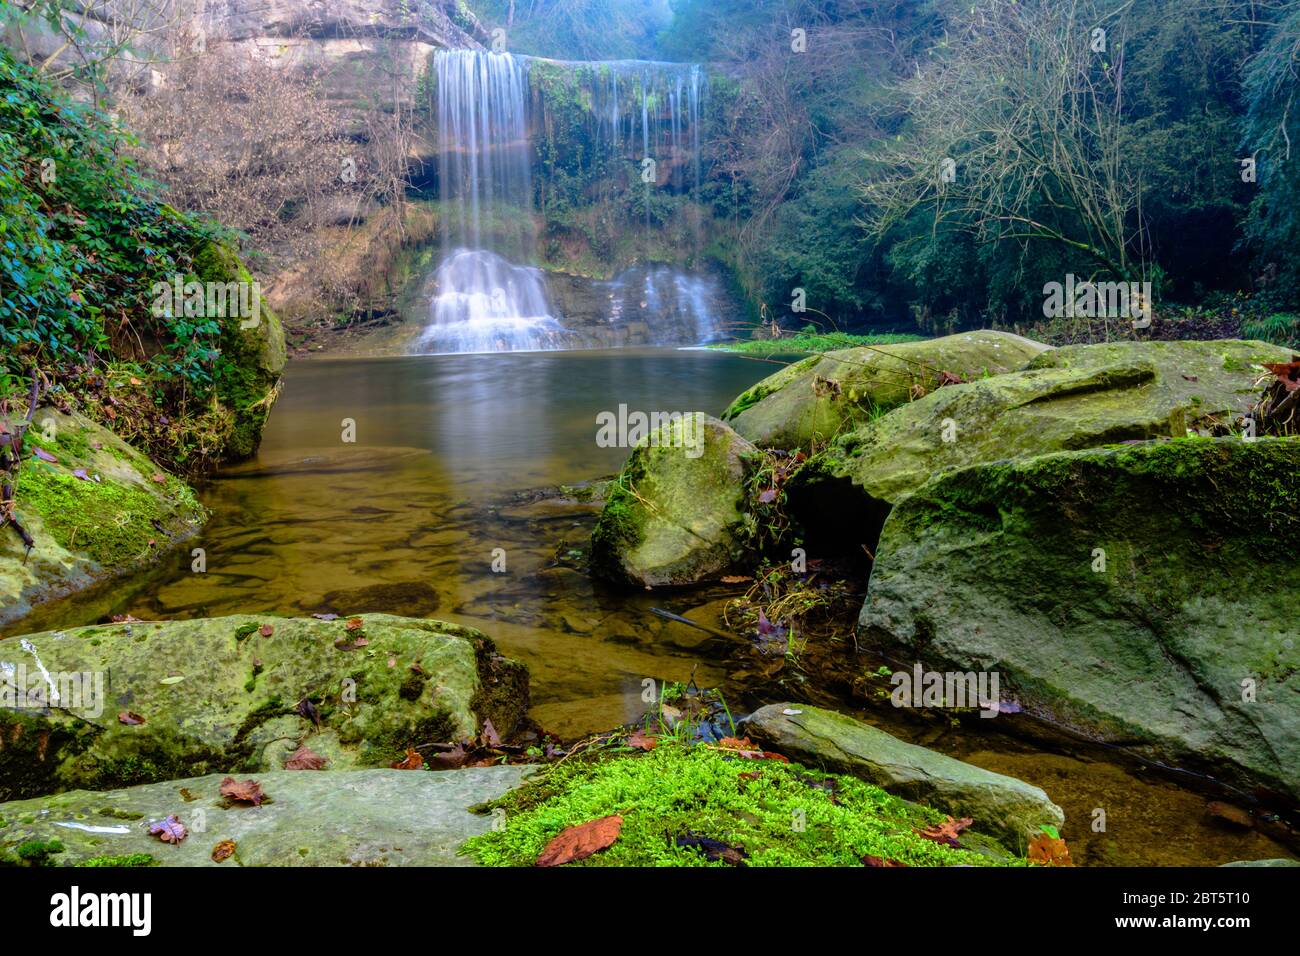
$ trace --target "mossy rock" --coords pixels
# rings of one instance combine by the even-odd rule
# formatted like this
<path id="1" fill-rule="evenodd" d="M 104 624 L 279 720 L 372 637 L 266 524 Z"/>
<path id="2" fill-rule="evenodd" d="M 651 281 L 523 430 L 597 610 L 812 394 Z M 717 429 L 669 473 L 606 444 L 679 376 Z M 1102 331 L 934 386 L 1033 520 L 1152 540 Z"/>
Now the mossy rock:
<path id="1" fill-rule="evenodd" d="M 618 838 L 608 848 L 566 866 L 834 866 L 863 867 L 866 857 L 909 866 L 983 866 L 1024 864 L 994 840 L 965 833 L 958 848 L 924 838 L 917 831 L 945 820 L 945 813 L 892 796 L 869 782 L 776 760 L 747 760 L 706 745 L 689 746 L 665 740 L 647 754 L 590 756 L 565 763 L 539 775 L 494 803 L 493 812 L 504 811 L 505 826 L 470 839 L 465 849 L 481 864 L 499 866 L 533 866 L 548 842 L 565 829 L 613 815 L 623 817 Z M 718 854 L 729 849 L 728 860 Z"/>
<path id="2" fill-rule="evenodd" d="M 1300 658 L 1295 603 L 1300 577 L 1295 551 L 1300 535 L 1300 439 L 1193 438 L 1057 454 L 970 468 L 938 477 L 898 503 L 884 525 L 860 621 L 862 640 L 905 662 L 922 661 L 929 669 L 997 672 L 1003 699 L 1013 696 L 1026 711 L 1083 735 L 1130 747 L 1140 756 L 1212 776 L 1245 789 L 1270 789 L 1288 803 L 1300 802 Z"/>
<path id="3" fill-rule="evenodd" d="M 802 764 L 863 779 L 895 795 L 933 807 L 957 817 L 972 817 L 974 831 L 985 833 L 1007 846 L 1024 853 L 1030 841 L 1048 826 L 1058 829 L 1064 825 L 1064 814 L 1043 790 L 1017 779 L 992 772 L 896 738 L 882 730 L 840 714 L 807 705 L 786 703 L 764 706 L 745 720 L 741 731 L 768 748 Z"/>
<path id="4" fill-rule="evenodd" d="M 1137 342 L 1066 347 L 1043 353 L 1023 371 L 941 388 L 921 399 L 898 408 L 844 437 L 829 454 L 823 473 L 851 480 L 873 499 L 893 504 L 938 473 L 994 461 L 1159 437 L 1179 437 L 1214 420 L 1225 423 L 1248 410 L 1260 393 L 1261 362 L 1287 361 L 1288 351 L 1265 343 L 1226 340 L 1210 342 Z"/>
<path id="5" fill-rule="evenodd" d="M 15 493 L 16 515 L 37 542 L 29 556 L 20 538 L 9 528 L 0 528 L 0 626 L 8 625 L 29 613 L 38 604 L 79 591 L 154 563 L 201 528 L 207 515 L 190 488 L 179 479 L 161 471 L 151 461 L 108 430 L 83 415 L 39 408 L 25 441 L 28 453 L 38 448 L 57 459 L 54 463 L 33 456 L 22 465 Z"/>
<path id="6" fill-rule="evenodd" d="M 115 624 L 44 633 L 0 642 L 0 668 L 12 673 L 23 667 L 27 686 L 43 686 L 42 666 L 58 681 L 89 673 L 80 696 L 65 689 L 59 708 L 50 709 L 46 700 L 0 701 L 0 797 L 14 799 L 69 788 L 96 789 L 162 780 L 195 773 L 276 771 L 301 742 L 328 759 L 332 769 L 388 767 L 412 747 L 463 740 L 477 735 L 488 718 L 504 737 L 522 721 L 528 706 L 527 669 L 497 654 L 489 638 L 470 627 L 377 614 L 361 616 L 361 627 L 349 629 L 346 621 L 243 616 L 172 622 Z M 124 724 L 118 715 L 129 712 L 145 718 L 142 724 Z"/>
<path id="7" fill-rule="evenodd" d="M 474 861 L 458 852 L 465 840 L 491 829 L 494 818 L 470 811 L 475 806 L 500 797 L 522 782 L 534 768 L 523 766 L 497 766 L 437 772 L 382 769 L 339 772 L 273 771 L 256 774 L 265 798 L 261 806 L 234 803 L 219 796 L 223 774 L 211 774 L 103 792 L 80 790 L 0 805 L 0 865 L 95 866 L 469 866 Z M 166 844 L 148 833 L 148 824 L 175 814 L 190 833 L 179 845 Z M 219 863 L 211 858 L 217 843 L 235 842 L 234 855 Z M 31 860 L 37 849 L 55 842 L 62 848 Z"/>
<path id="8" fill-rule="evenodd" d="M 217 385 L 217 398 L 231 413 L 231 425 L 224 438 L 223 460 L 235 461 L 250 457 L 257 451 L 264 427 L 277 397 L 287 356 L 282 324 L 272 309 L 262 301 L 255 325 L 244 329 L 245 320 L 240 317 L 223 318 L 219 344 L 223 366 Z M 194 257 L 195 271 L 201 281 L 220 283 L 240 282 L 253 283 L 254 279 L 232 248 L 220 242 L 208 242 Z"/>
<path id="9" fill-rule="evenodd" d="M 915 342 L 839 350 L 811 356 L 759 382 L 736 399 L 722 416 L 744 437 L 758 446 L 792 450 L 830 441 L 860 423 L 909 401 L 917 391 L 931 391 L 938 386 L 939 372 L 949 372 L 966 379 L 1018 370 L 1049 347 L 1014 334 L 985 330 Z"/>
<path id="10" fill-rule="evenodd" d="M 738 565 L 744 554 L 745 456 L 755 453 L 756 448 L 718 419 L 699 414 L 700 429 L 690 429 L 699 454 L 684 447 L 682 421 L 667 426 L 650 442 L 634 449 L 618 478 L 608 486 L 604 508 L 592 534 L 592 567 L 608 579 L 645 586 L 684 585 L 720 578 Z"/>

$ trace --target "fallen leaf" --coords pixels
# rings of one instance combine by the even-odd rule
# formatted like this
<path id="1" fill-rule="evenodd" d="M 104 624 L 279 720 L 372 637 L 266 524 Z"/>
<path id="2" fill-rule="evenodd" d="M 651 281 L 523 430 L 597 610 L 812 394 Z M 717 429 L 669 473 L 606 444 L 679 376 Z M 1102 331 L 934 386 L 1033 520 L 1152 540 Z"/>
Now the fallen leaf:
<path id="1" fill-rule="evenodd" d="M 1049 833 L 1043 832 L 1034 837 L 1030 842 L 1028 852 L 1028 859 L 1032 862 L 1047 866 L 1073 866 L 1065 841 Z"/>
<path id="2" fill-rule="evenodd" d="M 937 842 L 956 847 L 961 845 L 958 838 L 961 831 L 970 827 L 973 822 L 972 818 L 963 818 L 956 820 L 949 815 L 945 821 L 916 830 L 918 836 Z"/>
<path id="3" fill-rule="evenodd" d="M 188 831 L 180 822 L 176 815 L 169 815 L 165 819 L 149 824 L 149 834 L 158 836 L 160 840 L 167 843 L 178 844 L 188 836 Z"/>
<path id="4" fill-rule="evenodd" d="M 1283 385 L 1287 392 L 1295 391 L 1300 385 L 1300 357 L 1286 363 L 1261 363 L 1263 367 L 1275 376 Z"/>
<path id="5" fill-rule="evenodd" d="M 724 576 L 720 579 L 721 583 L 728 584 L 736 584 L 748 582 L 752 580 L 752 577 L 747 576 L 728 575 L 730 576 Z"/>
<path id="6" fill-rule="evenodd" d="M 406 757 L 402 761 L 396 762 L 391 765 L 393 769 L 404 770 L 418 770 L 423 768 L 424 764 L 423 758 L 418 751 L 412 748 L 407 748 L 406 753 Z"/>
<path id="7" fill-rule="evenodd" d="M 321 726 L 321 718 L 319 710 L 313 702 L 308 698 L 304 698 L 298 702 L 295 708 L 295 712 L 300 716 L 311 721 L 319 730 Z"/>
<path id="8" fill-rule="evenodd" d="M 73 470 L 72 475 L 82 481 L 92 481 L 85 468 L 78 468 Z"/>
<path id="9" fill-rule="evenodd" d="M 432 756 L 433 764 L 442 769 L 457 769 L 464 766 L 469 754 L 463 744 L 457 743 L 451 750 L 437 753 Z"/>
<path id="10" fill-rule="evenodd" d="M 221 783 L 219 791 L 220 795 L 237 802 L 250 803 L 255 806 L 260 806 L 264 796 L 261 786 L 256 780 L 239 781 L 232 777 L 226 777 Z"/>
<path id="11" fill-rule="evenodd" d="M 908 867 L 908 865 L 899 861 L 885 859 L 880 857 L 869 855 L 865 855 L 860 859 L 864 866 L 871 867 Z"/>
<path id="12" fill-rule="evenodd" d="M 289 770 L 307 770 L 316 771 L 325 769 L 328 762 L 327 759 L 314 752 L 304 744 L 300 746 L 285 762 L 284 769 Z"/>
<path id="13" fill-rule="evenodd" d="M 345 626 L 348 631 L 355 631 L 361 629 L 364 625 L 364 621 L 359 617 L 353 617 L 347 621 Z"/>
<path id="14" fill-rule="evenodd" d="M 777 753 L 764 751 L 753 744 L 748 737 L 741 738 L 727 737 L 718 741 L 718 748 L 746 759 L 770 759 L 788 763 L 788 759 L 784 756 Z"/>
<path id="15" fill-rule="evenodd" d="M 1206 806 L 1210 815 L 1222 821 L 1241 828 L 1250 829 L 1254 827 L 1254 820 L 1249 812 L 1241 808 L 1219 801 L 1208 801 Z"/>
<path id="16" fill-rule="evenodd" d="M 132 376 L 129 381 L 132 386 L 138 386 L 142 384 L 141 380 L 136 377 Z"/>
<path id="17" fill-rule="evenodd" d="M 637 729 L 626 741 L 627 746 L 637 749 L 643 750 L 648 752 L 654 750 L 658 743 L 657 738 L 641 729 Z"/>
<path id="18" fill-rule="evenodd" d="M 485 719 L 481 732 L 480 738 L 484 745 L 490 747 L 498 747 L 501 743 L 501 739 L 490 719 Z"/>
<path id="19" fill-rule="evenodd" d="M 732 866 L 745 866 L 745 861 L 748 857 L 747 852 L 741 848 L 732 846 L 717 840 L 692 833 L 688 833 L 675 839 L 676 846 L 693 848 L 703 851 L 707 860 L 713 862 L 721 860 Z"/>
<path id="20" fill-rule="evenodd" d="M 154 473 L 151 477 L 151 479 L 154 483 L 161 484 L 165 483 L 166 480 L 164 475 L 161 473 Z"/>
<path id="21" fill-rule="evenodd" d="M 274 627 L 269 624 L 263 624 L 259 630 L 260 635 L 265 638 L 270 637 L 274 634 Z"/>
<path id="22" fill-rule="evenodd" d="M 584 859 L 612 845 L 620 835 L 623 818 L 617 814 L 565 829 L 548 843 L 534 865 L 541 867 L 559 866 Z"/>
<path id="23" fill-rule="evenodd" d="M 121 724 L 131 726 L 140 725 L 145 723 L 145 718 L 139 714 L 129 711 L 123 711 L 118 714 L 118 719 Z"/>
<path id="24" fill-rule="evenodd" d="M 229 858 L 234 854 L 236 847 L 236 842 L 229 840 L 223 840 L 212 849 L 211 858 L 215 863 L 220 863 Z"/>
<path id="25" fill-rule="evenodd" d="M 316 613 L 311 615 L 314 618 L 323 621 L 332 621 L 337 619 L 339 615 L 335 613 Z"/>
<path id="26" fill-rule="evenodd" d="M 39 447 L 35 447 L 33 451 L 34 456 L 40 460 L 52 463 L 57 463 L 59 459 L 52 454 Z"/>

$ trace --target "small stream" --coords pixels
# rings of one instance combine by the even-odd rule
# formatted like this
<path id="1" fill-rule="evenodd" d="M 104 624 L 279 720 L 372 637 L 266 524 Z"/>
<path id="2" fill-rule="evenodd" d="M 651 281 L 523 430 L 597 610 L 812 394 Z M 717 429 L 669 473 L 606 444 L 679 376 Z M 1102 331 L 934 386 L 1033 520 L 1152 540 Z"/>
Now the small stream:
<path id="1" fill-rule="evenodd" d="M 630 410 L 720 412 L 732 397 L 774 370 L 770 363 L 708 351 L 617 350 L 434 356 L 294 362 L 256 459 L 218 475 L 202 492 L 213 517 L 203 533 L 166 567 L 95 598 L 65 600 L 24 623 L 24 630 L 74 626 L 117 612 L 155 620 L 252 612 L 294 615 L 375 611 L 442 618 L 478 627 L 532 671 L 533 717 L 548 730 L 568 739 L 636 720 L 643 714 L 642 682 L 646 677 L 720 688 L 737 711 L 763 704 L 752 682 L 748 649 L 650 613 L 656 605 L 723 628 L 721 608 L 737 590 L 719 587 L 672 593 L 624 592 L 593 581 L 578 568 L 598 507 L 531 493 L 616 472 L 628 451 L 596 445 L 596 414 L 626 404 Z M 1039 785 L 1067 811 L 1066 835 L 1076 862 L 1099 865 L 1189 865 L 1291 855 L 1285 848 L 1255 831 L 1231 830 L 1209 818 L 1203 796 L 1102 753 L 1053 753 L 1013 737 L 934 719 L 925 722 L 859 699 L 836 706 L 913 741 Z M 189 546 L 206 550 L 207 572 L 191 572 Z M 1106 810 L 1106 832 L 1093 832 L 1089 825 L 1098 806 Z M 494 553 L 506 561 L 505 573 L 493 572 Z M 343 441 L 348 421 L 355 424 L 355 442 Z"/>

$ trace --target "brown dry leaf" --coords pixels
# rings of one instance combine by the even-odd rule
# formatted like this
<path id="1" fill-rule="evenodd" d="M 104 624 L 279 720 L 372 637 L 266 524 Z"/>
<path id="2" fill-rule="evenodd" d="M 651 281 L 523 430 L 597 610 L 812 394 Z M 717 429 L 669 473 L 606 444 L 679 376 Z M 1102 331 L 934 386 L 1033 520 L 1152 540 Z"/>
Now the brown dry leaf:
<path id="1" fill-rule="evenodd" d="M 419 752 L 412 748 L 407 748 L 406 753 L 406 757 L 402 761 L 396 762 L 391 765 L 393 769 L 404 770 L 418 770 L 423 768 L 424 764 L 423 758 Z"/>
<path id="2" fill-rule="evenodd" d="M 972 818 L 963 818 L 956 820 L 949 815 L 945 821 L 916 830 L 917 834 L 921 837 L 952 846 L 960 846 L 959 835 L 961 831 L 970 827 L 973 822 Z"/>
<path id="3" fill-rule="evenodd" d="M 752 581 L 752 577 L 748 576 L 728 575 L 730 576 L 724 576 L 719 580 L 724 584 L 738 584 Z"/>
<path id="4" fill-rule="evenodd" d="M 327 759 L 315 753 L 303 743 L 286 761 L 283 769 L 290 770 L 324 770 L 328 762 Z"/>
<path id="5" fill-rule="evenodd" d="M 1066 843 L 1063 839 L 1055 838 L 1046 833 L 1040 833 L 1031 840 L 1028 851 L 1028 858 L 1031 862 L 1047 866 L 1073 866 Z"/>
<path id="6" fill-rule="evenodd" d="M 129 711 L 123 711 L 118 714 L 118 719 L 121 724 L 131 726 L 140 725 L 145 723 L 145 718 L 139 714 Z"/>
<path id="7" fill-rule="evenodd" d="M 361 629 L 364 625 L 364 621 L 359 617 L 353 617 L 347 621 L 345 626 L 348 631 L 355 631 Z"/>
<path id="8" fill-rule="evenodd" d="M 263 624 L 259 630 L 260 635 L 263 637 L 271 637 L 274 633 L 274 627 L 269 624 Z"/>
<path id="9" fill-rule="evenodd" d="M 1263 367 L 1275 376 L 1278 380 L 1282 382 L 1287 392 L 1291 392 L 1300 387 L 1300 358 L 1295 358 L 1289 363 L 1261 363 Z"/>
<path id="10" fill-rule="evenodd" d="M 225 840 L 218 843 L 213 849 L 211 854 L 211 858 L 215 863 L 220 863 L 229 858 L 233 855 L 236 849 L 236 845 L 235 841 L 229 840 Z"/>
<path id="11" fill-rule="evenodd" d="M 433 754 L 432 760 L 435 765 L 443 769 L 457 769 L 465 765 L 468 754 L 463 744 L 457 743 L 453 749 Z"/>
<path id="12" fill-rule="evenodd" d="M 740 738 L 728 737 L 720 740 L 718 744 L 719 748 L 746 759 L 771 759 L 788 763 L 787 758 L 777 753 L 764 751 L 756 747 L 748 737 Z"/>
<path id="13" fill-rule="evenodd" d="M 490 719 L 485 719 L 483 725 L 480 736 L 482 742 L 485 746 L 492 747 L 500 746 L 501 739 Z"/>
<path id="14" fill-rule="evenodd" d="M 557 866 L 584 859 L 612 845 L 620 835 L 623 818 L 617 814 L 565 829 L 551 840 L 543 850 L 535 865 L 541 867 Z"/>
<path id="15" fill-rule="evenodd" d="M 160 473 L 154 473 L 151 477 L 151 479 L 154 483 L 161 484 L 165 483 L 165 476 Z"/>
<path id="16" fill-rule="evenodd" d="M 908 864 L 898 861 L 885 859 L 880 857 L 869 855 L 864 855 L 861 859 L 864 866 L 871 867 L 908 867 Z"/>
<path id="17" fill-rule="evenodd" d="M 259 806 L 264 799 L 264 795 L 259 783 L 254 780 L 239 781 L 232 777 L 226 777 L 221 783 L 219 791 L 220 795 L 237 802 L 250 803 L 255 806 Z"/>
<path id="18" fill-rule="evenodd" d="M 633 748 L 643 750 L 648 752 L 654 750 L 658 742 L 657 738 L 644 730 L 638 729 L 626 740 L 626 745 Z"/>
<path id="19" fill-rule="evenodd" d="M 1249 812 L 1241 808 L 1219 801 L 1209 801 L 1206 805 L 1207 811 L 1214 817 L 1222 821 L 1241 828 L 1250 829 L 1254 827 L 1254 820 Z"/>

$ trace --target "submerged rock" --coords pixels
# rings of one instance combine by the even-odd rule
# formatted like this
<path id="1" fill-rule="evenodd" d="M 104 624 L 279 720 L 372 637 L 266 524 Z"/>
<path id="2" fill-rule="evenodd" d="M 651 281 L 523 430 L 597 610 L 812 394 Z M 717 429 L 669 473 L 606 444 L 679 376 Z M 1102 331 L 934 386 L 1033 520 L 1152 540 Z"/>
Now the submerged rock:
<path id="1" fill-rule="evenodd" d="M 765 706 L 743 721 L 744 734 L 799 763 L 861 778 L 895 795 L 939 809 L 956 817 L 972 817 L 974 830 L 992 836 L 1014 852 L 1023 853 L 1030 840 L 1046 826 L 1061 827 L 1065 814 L 1041 789 L 1014 778 L 998 774 L 897 739 L 886 732 L 846 716 L 807 705 L 786 703 Z"/>
<path id="2" fill-rule="evenodd" d="M 894 655 L 938 668 L 998 672 L 1004 698 L 1010 688 L 1025 710 L 1082 734 L 1128 745 L 1149 758 L 1220 777 L 1237 786 L 1271 788 L 1292 803 L 1300 799 L 1300 641 L 1294 598 L 1300 591 L 1300 439 L 1198 438 L 1058 454 L 961 470 L 935 479 L 897 504 L 885 523 L 860 620 L 863 637 Z"/>
<path id="3" fill-rule="evenodd" d="M 686 425 L 691 416 L 669 425 L 633 451 L 618 478 L 609 484 L 605 504 L 592 536 L 592 569 L 613 580 L 647 586 L 684 585 L 715 579 L 729 572 L 743 556 L 745 476 L 744 456 L 754 453 L 756 448 L 718 419 L 697 413 L 697 425 Z"/>
<path id="4" fill-rule="evenodd" d="M 40 449 L 46 458 L 32 457 L 22 465 L 15 495 L 17 517 L 36 541 L 30 555 L 12 527 L 0 528 L 0 628 L 30 613 L 34 606 L 82 590 L 153 563 L 202 527 L 207 515 L 186 483 L 161 471 L 151 461 L 108 430 L 78 413 L 66 414 L 50 409 L 39 409 L 26 436 L 26 451 Z"/>
<path id="5" fill-rule="evenodd" d="M 470 808 L 505 795 L 534 769 L 527 766 L 498 766 L 439 772 L 374 769 L 348 772 L 274 771 L 256 775 L 265 797 L 258 807 L 227 801 L 219 793 L 224 774 L 213 774 L 104 792 L 79 790 L 46 797 L 0 804 L 0 862 L 16 862 L 43 846 L 42 862 L 52 866 L 472 866 L 474 860 L 457 852 L 465 840 L 492 829 L 494 818 L 470 812 Z M 179 844 L 167 844 L 148 833 L 148 825 L 172 815 L 190 832 Z M 227 840 L 235 843 L 232 856 L 220 864 L 213 860 L 214 847 Z M 49 853 L 54 840 L 61 849 Z"/>
<path id="6" fill-rule="evenodd" d="M 1185 437 L 1189 428 L 1245 412 L 1259 395 L 1260 362 L 1287 362 L 1289 351 L 1260 342 L 1216 341 L 1212 342 L 1136 342 L 1065 347 L 1043 353 L 1023 371 L 945 387 L 870 422 L 843 440 L 823 470 L 834 477 L 849 479 L 873 499 L 893 504 L 936 474 L 974 464 L 1157 437 Z"/>
<path id="7" fill-rule="evenodd" d="M 744 437 L 759 446 L 792 450 L 831 440 L 874 415 L 898 406 L 916 397 L 916 391 L 930 391 L 938 386 L 941 371 L 968 378 L 1015 371 L 1050 347 L 1010 333 L 984 330 L 914 342 L 839 350 L 808 357 L 758 383 L 737 398 L 722 416 Z"/>
<path id="8" fill-rule="evenodd" d="M 462 740 L 477 735 L 489 718 L 502 738 L 513 732 L 529 706 L 525 666 L 497 655 L 489 638 L 474 629 L 438 621 L 369 614 L 350 622 L 283 618 L 267 615 L 156 623 L 115 624 L 43 633 L 0 642 L 0 685 L 25 689 L 26 697 L 0 696 L 0 798 L 13 799 L 68 788 L 103 788 L 211 772 L 262 772 L 278 769 L 303 740 L 335 769 L 391 766 L 411 747 Z"/>

